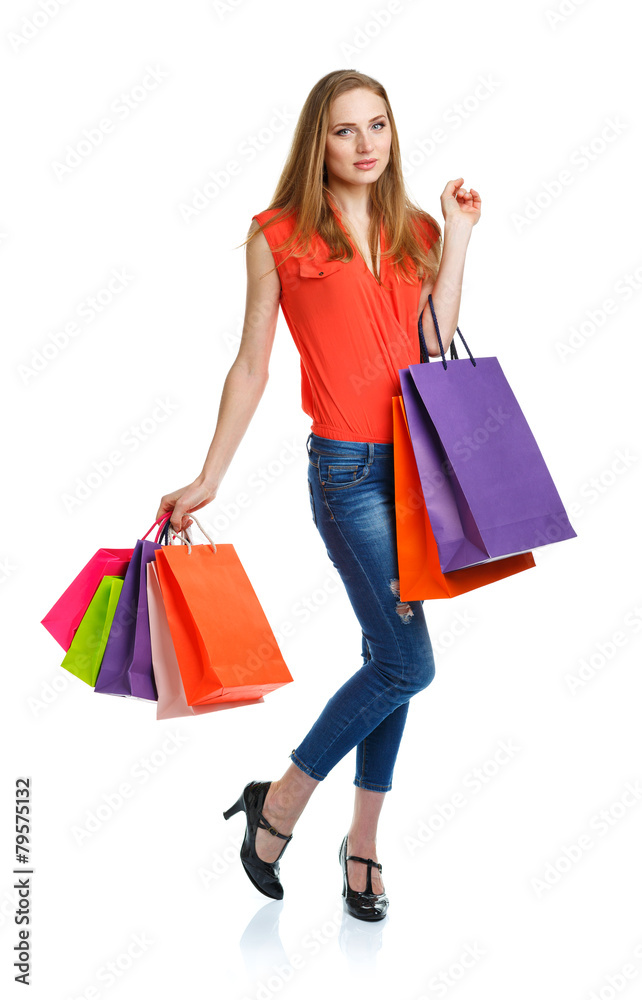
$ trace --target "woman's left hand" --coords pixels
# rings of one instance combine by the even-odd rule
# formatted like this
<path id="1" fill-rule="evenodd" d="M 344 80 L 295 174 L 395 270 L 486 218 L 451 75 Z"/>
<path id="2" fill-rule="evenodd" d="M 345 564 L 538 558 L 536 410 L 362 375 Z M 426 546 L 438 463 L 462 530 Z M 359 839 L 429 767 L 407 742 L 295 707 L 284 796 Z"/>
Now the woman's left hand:
<path id="1" fill-rule="evenodd" d="M 481 199 L 479 193 L 474 189 L 467 190 L 461 186 L 463 182 L 463 177 L 448 182 L 441 196 L 441 204 L 443 216 L 446 221 L 457 220 L 462 220 L 473 226 L 478 222 L 481 214 Z"/>

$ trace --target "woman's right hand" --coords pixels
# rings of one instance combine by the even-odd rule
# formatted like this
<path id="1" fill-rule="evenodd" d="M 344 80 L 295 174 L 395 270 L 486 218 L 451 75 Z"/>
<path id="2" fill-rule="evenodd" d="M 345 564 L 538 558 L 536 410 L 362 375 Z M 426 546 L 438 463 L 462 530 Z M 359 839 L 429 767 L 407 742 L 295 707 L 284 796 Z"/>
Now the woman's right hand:
<path id="1" fill-rule="evenodd" d="M 189 527 L 193 522 L 187 512 L 195 512 L 212 501 L 217 496 L 217 489 L 210 485 L 206 484 L 200 475 L 189 485 L 163 496 L 156 515 L 156 521 L 169 511 L 173 511 L 170 519 L 171 527 L 177 532 Z"/>

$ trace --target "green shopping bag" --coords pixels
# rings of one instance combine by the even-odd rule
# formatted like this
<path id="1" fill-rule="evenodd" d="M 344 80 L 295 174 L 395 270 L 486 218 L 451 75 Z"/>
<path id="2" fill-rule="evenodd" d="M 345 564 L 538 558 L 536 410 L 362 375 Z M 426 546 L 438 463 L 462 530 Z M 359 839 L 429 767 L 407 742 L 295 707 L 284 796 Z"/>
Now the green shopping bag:
<path id="1" fill-rule="evenodd" d="M 102 578 L 94 595 L 79 625 L 69 648 L 62 662 L 61 666 L 91 686 L 95 686 L 119 597 L 123 586 L 124 577 L 108 575 Z"/>

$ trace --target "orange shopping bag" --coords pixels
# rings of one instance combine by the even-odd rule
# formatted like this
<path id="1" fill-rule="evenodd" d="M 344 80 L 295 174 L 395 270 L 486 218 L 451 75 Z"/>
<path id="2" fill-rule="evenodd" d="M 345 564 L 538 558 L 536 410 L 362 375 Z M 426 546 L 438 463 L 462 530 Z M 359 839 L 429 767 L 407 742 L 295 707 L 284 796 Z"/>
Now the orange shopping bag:
<path id="1" fill-rule="evenodd" d="M 425 503 L 411 440 L 402 396 L 394 396 L 393 401 L 393 450 L 397 545 L 401 601 L 451 598 L 536 566 L 531 551 L 444 573 L 441 571 L 438 552 Z"/>
<path id="2" fill-rule="evenodd" d="M 259 600 L 232 544 L 193 545 L 188 532 L 183 532 L 188 537 L 184 545 L 163 545 L 154 555 L 164 605 L 188 705 L 199 705 L 220 701 L 248 701 L 257 699 L 293 680 Z M 208 538 L 194 515 L 189 514 Z"/>
<path id="3" fill-rule="evenodd" d="M 154 679 L 158 694 L 157 709 L 157 720 L 162 720 L 186 716 L 200 715 L 247 705 L 264 703 L 263 697 L 247 701 L 237 702 L 217 700 L 217 703 L 194 706 L 188 706 L 178 663 L 172 641 L 159 583 L 155 561 L 147 563 L 147 593 Z"/>

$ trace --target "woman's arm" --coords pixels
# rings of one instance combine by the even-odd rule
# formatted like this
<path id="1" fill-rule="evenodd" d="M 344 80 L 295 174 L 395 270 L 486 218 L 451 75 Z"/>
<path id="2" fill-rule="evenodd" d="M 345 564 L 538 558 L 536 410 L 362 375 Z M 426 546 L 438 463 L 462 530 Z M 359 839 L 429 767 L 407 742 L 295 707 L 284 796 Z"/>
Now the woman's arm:
<path id="1" fill-rule="evenodd" d="M 442 209 L 445 221 L 444 226 L 442 258 L 437 276 L 434 283 L 429 280 L 422 286 L 419 307 L 426 344 L 430 358 L 440 356 L 439 344 L 430 308 L 426 309 L 430 291 L 445 352 L 448 348 L 455 334 L 458 323 L 465 258 L 472 228 L 480 218 L 481 202 L 478 192 L 471 188 L 469 193 L 460 188 L 464 178 L 460 178 L 447 184 L 441 197 Z"/>
<path id="2" fill-rule="evenodd" d="M 215 431 L 201 472 L 191 484 L 162 497 L 156 519 L 172 509 L 171 525 L 177 532 L 193 523 L 187 512 L 198 510 L 212 501 L 216 496 L 222 480 L 258 406 L 269 377 L 268 367 L 277 323 L 281 285 L 277 270 L 267 274 L 275 264 L 265 234 L 261 233 L 246 246 L 247 288 L 244 324 L 238 354 L 226 377 L 222 392 Z M 254 219 L 249 233 L 260 227 Z"/>

